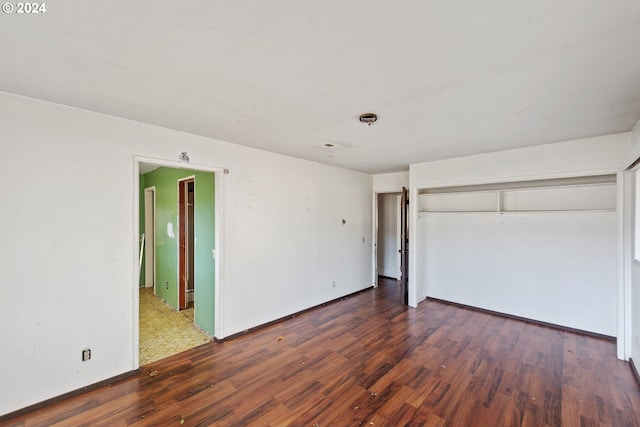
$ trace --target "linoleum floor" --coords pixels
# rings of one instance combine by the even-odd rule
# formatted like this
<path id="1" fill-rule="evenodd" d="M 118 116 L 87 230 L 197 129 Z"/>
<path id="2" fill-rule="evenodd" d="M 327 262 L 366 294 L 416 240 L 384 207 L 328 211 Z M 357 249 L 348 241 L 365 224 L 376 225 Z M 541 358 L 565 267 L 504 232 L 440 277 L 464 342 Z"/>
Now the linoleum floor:
<path id="1" fill-rule="evenodd" d="M 177 311 L 170 307 L 153 294 L 153 288 L 141 288 L 140 293 L 140 354 L 139 365 L 143 366 L 211 341 L 209 337 L 193 324 L 193 308 Z"/>

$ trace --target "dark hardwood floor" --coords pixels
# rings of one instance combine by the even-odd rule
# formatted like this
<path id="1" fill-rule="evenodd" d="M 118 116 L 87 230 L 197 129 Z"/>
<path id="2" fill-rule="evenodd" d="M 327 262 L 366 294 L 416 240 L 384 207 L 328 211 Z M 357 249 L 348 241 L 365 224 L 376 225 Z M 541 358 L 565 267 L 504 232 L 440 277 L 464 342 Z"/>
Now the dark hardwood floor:
<path id="1" fill-rule="evenodd" d="M 503 426 L 640 426 L 640 391 L 628 363 L 617 360 L 614 342 L 431 301 L 424 302 L 415 310 L 400 305 L 402 295 L 395 281 L 386 279 L 376 288 L 221 344 L 210 343 L 142 368 L 140 374 L 5 422 L 13 426 L 207 426 L 465 426 L 496 427 Z"/>

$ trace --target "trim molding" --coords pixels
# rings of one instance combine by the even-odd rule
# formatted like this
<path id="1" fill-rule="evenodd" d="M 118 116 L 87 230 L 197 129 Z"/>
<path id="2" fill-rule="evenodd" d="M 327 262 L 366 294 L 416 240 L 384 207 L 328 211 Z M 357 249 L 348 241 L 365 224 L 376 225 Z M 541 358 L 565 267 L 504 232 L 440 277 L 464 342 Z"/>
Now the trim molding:
<path id="1" fill-rule="evenodd" d="M 142 371 L 140 368 L 124 373 L 78 389 L 63 394 L 17 410 L 0 416 L 0 424 L 14 418 L 23 415 L 27 413 L 34 412 L 47 406 L 55 404 L 68 399 L 104 386 L 109 385 L 124 379 L 135 375 Z"/>

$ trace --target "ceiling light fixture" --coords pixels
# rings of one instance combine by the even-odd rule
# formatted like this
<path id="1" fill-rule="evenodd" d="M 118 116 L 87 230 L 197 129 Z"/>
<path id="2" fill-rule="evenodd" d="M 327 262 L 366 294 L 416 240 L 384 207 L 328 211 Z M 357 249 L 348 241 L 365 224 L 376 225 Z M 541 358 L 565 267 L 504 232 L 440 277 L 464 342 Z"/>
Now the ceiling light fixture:
<path id="1" fill-rule="evenodd" d="M 326 142 L 321 145 L 321 148 L 325 150 L 329 150 L 333 151 L 334 150 L 338 150 L 344 148 L 344 147 L 337 142 Z"/>
<path id="2" fill-rule="evenodd" d="M 377 115 L 373 113 L 365 113 L 359 116 L 360 123 L 361 122 L 367 124 L 368 126 L 372 126 L 375 121 L 376 123 L 377 119 Z"/>

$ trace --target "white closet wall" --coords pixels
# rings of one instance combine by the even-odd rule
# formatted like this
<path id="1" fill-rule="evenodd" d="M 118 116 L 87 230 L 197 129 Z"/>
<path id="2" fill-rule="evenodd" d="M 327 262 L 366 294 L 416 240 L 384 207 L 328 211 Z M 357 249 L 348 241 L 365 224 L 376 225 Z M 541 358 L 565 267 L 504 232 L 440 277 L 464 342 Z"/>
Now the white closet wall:
<path id="1" fill-rule="evenodd" d="M 609 336 L 616 336 L 616 283 L 617 224 L 615 175 L 604 176 L 465 187 L 440 188 L 436 190 L 423 190 L 418 197 L 417 251 L 420 265 L 418 280 L 422 280 L 427 296 Z"/>

